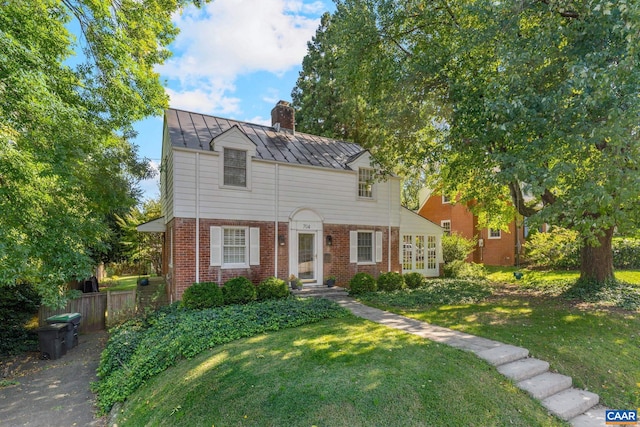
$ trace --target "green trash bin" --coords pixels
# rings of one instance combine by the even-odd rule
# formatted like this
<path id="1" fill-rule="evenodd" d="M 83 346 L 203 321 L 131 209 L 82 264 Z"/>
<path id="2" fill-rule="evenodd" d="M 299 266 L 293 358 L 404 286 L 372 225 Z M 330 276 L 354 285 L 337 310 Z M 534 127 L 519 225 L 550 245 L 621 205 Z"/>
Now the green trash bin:
<path id="1" fill-rule="evenodd" d="M 47 318 L 46 321 L 49 324 L 63 323 L 67 325 L 65 340 L 66 349 L 69 350 L 78 345 L 78 331 L 81 318 L 81 313 L 63 313 L 61 314 L 55 315 Z"/>
<path id="2" fill-rule="evenodd" d="M 66 352 L 67 347 L 65 344 L 65 338 L 67 334 L 67 323 L 52 323 L 38 328 L 39 345 L 42 359 L 57 359 L 63 356 Z"/>

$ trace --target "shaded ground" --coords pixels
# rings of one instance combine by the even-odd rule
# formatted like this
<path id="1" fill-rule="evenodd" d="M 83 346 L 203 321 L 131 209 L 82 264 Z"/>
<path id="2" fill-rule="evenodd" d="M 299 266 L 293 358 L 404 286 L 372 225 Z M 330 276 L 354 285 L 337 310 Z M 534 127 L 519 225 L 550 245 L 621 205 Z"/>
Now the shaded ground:
<path id="1" fill-rule="evenodd" d="M 105 426 L 105 418 L 95 419 L 94 396 L 90 390 L 90 382 L 97 380 L 95 373 L 99 362 L 100 354 L 106 343 L 108 336 L 107 331 L 101 331 L 79 336 L 79 345 L 57 360 L 39 360 L 39 353 L 29 353 L 17 359 L 3 362 L 0 366 L 0 373 L 5 381 L 18 382 L 8 387 L 0 388 L 0 427 L 29 426 L 65 427 L 70 426 Z"/>

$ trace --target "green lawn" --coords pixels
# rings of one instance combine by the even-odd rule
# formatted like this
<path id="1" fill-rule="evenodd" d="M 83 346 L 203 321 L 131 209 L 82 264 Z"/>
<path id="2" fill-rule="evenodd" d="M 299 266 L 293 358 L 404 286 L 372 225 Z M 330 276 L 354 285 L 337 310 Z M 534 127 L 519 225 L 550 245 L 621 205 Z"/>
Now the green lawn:
<path id="1" fill-rule="evenodd" d="M 116 282 L 116 285 L 111 285 L 104 287 L 100 283 L 100 291 L 124 291 L 136 289 L 138 280 L 144 278 L 149 278 L 149 275 L 134 275 L 132 276 L 124 276 L 115 278 L 109 278 L 105 279 L 104 283 L 109 283 Z"/>
<path id="2" fill-rule="evenodd" d="M 406 295 L 369 298 L 362 298 L 363 302 L 420 320 L 527 348 L 533 356 L 550 362 L 552 369 L 572 377 L 576 386 L 598 393 L 605 405 L 616 408 L 638 408 L 640 404 L 640 312 L 623 310 L 606 306 L 569 301 L 554 293 L 557 284 L 578 277 L 576 272 L 526 272 L 522 280 L 518 281 L 513 278 L 512 269 L 497 269 L 493 268 L 489 277 L 493 280 L 506 283 L 494 283 L 494 295 L 479 303 L 454 305 L 408 304 Z M 634 284 L 640 284 L 638 270 L 617 273 L 618 278 Z"/>
<path id="3" fill-rule="evenodd" d="M 219 426 L 238 425 L 269 426 L 419 426 L 488 425 L 543 426 L 566 425 L 549 415 L 546 410 L 473 354 L 454 349 L 360 319 L 348 317 L 266 334 L 233 342 L 202 353 L 194 359 L 182 362 L 150 380 L 126 401 L 116 422 L 122 426 Z"/>

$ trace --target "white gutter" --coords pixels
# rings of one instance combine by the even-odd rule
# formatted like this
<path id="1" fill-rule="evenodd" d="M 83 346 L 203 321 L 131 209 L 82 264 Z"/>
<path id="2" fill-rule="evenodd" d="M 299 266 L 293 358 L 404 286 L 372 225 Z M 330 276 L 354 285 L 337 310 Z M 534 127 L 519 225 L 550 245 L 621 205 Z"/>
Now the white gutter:
<path id="1" fill-rule="evenodd" d="M 388 257 L 387 255 L 388 261 L 388 266 L 387 271 L 391 272 L 391 215 L 391 180 L 389 177 L 388 182 Z"/>
<path id="2" fill-rule="evenodd" d="M 277 162 L 275 165 L 275 187 L 274 224 L 275 228 L 274 237 L 274 252 L 275 256 L 274 265 L 274 277 L 278 277 L 278 260 L 279 256 L 278 252 L 279 248 L 278 235 L 278 225 L 279 203 L 279 165 Z"/>
<path id="3" fill-rule="evenodd" d="M 196 207 L 195 211 L 196 215 L 195 246 L 195 282 L 200 283 L 199 276 L 200 255 L 199 253 L 200 245 L 199 241 L 200 235 L 200 216 L 199 209 L 200 187 L 199 167 L 200 157 L 200 153 L 196 153 L 195 177 L 196 183 L 196 190 L 195 201 Z"/>

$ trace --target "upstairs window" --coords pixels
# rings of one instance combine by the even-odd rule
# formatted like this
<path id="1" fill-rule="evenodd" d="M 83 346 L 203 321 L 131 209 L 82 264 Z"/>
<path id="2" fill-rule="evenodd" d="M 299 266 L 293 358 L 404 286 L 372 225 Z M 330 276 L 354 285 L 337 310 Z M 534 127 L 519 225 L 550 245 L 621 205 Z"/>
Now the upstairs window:
<path id="1" fill-rule="evenodd" d="M 489 229 L 489 233 L 488 238 L 491 239 L 500 239 L 501 237 L 501 230 L 499 229 Z"/>
<path id="2" fill-rule="evenodd" d="M 373 186 L 374 170 L 369 168 L 359 168 L 358 177 L 358 196 L 361 198 L 373 198 Z"/>
<path id="3" fill-rule="evenodd" d="M 442 204 L 450 204 L 450 198 L 446 195 L 442 195 Z"/>
<path id="4" fill-rule="evenodd" d="M 224 148 L 224 186 L 247 187 L 247 169 L 246 159 L 247 153 L 245 151 L 227 148 Z"/>

